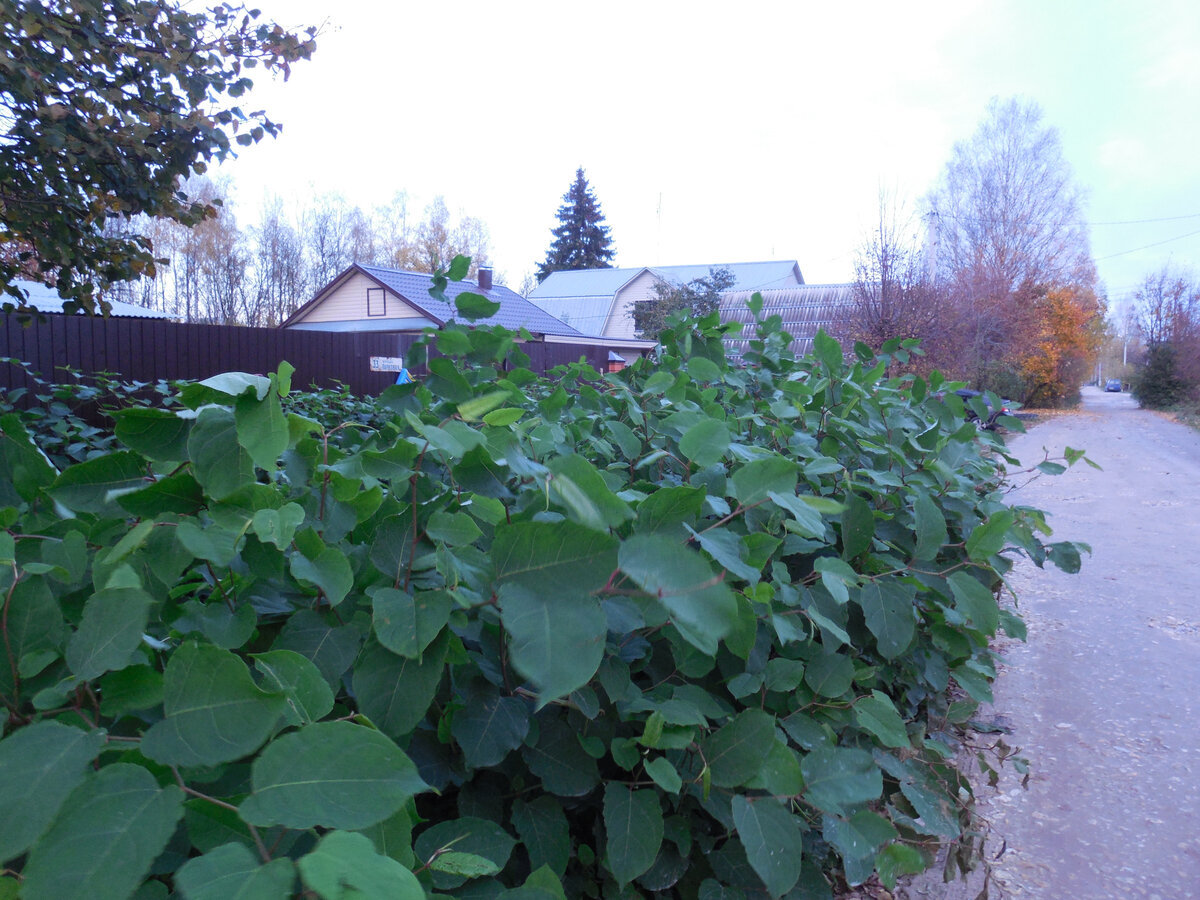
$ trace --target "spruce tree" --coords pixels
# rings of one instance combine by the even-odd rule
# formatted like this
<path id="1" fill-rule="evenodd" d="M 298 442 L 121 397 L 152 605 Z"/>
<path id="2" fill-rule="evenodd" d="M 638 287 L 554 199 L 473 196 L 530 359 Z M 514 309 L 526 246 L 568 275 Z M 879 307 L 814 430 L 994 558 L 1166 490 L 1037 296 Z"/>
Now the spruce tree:
<path id="1" fill-rule="evenodd" d="M 554 238 L 543 263 L 539 266 L 536 277 L 540 283 L 552 272 L 563 270 L 575 270 L 611 267 L 611 262 L 615 254 L 612 244 L 609 228 L 605 225 L 600 206 L 589 185 L 582 167 L 577 169 L 575 180 L 563 197 L 563 203 L 556 214 L 561 225 L 551 230 Z"/>

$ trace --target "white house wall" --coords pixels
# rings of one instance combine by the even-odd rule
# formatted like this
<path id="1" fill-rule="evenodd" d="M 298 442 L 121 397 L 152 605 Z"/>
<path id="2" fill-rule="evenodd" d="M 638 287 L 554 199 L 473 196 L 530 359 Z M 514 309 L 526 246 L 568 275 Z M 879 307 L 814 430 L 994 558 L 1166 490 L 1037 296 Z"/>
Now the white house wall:
<path id="1" fill-rule="evenodd" d="M 603 333 L 607 337 L 627 339 L 636 338 L 637 334 L 632 311 L 634 303 L 656 299 L 655 287 L 660 281 L 651 271 L 644 271 L 619 290 L 615 296 L 609 318 Z"/>
<path id="2" fill-rule="evenodd" d="M 380 286 L 372 279 L 360 272 L 356 272 L 335 288 L 318 304 L 297 322 L 307 324 L 339 321 L 422 318 L 423 314 L 409 305 L 390 291 L 385 291 L 386 301 L 386 314 L 381 316 L 368 316 L 367 307 L 368 289 L 381 290 Z"/>

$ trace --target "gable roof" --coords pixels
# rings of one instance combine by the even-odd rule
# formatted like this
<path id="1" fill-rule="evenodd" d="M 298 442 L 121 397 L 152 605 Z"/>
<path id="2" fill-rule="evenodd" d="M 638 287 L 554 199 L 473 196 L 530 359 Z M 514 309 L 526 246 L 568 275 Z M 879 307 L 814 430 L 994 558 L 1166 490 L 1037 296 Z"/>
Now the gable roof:
<path id="1" fill-rule="evenodd" d="M 535 301 L 547 298 L 592 298 L 606 295 L 611 297 L 632 280 L 648 270 L 669 283 L 682 284 L 708 275 L 711 269 L 728 268 L 734 276 L 733 290 L 764 290 L 797 283 L 803 284 L 803 277 L 796 260 L 757 262 L 628 268 L 612 268 L 560 271 L 552 273 L 529 294 L 530 299 Z"/>
<path id="2" fill-rule="evenodd" d="M 431 275 L 390 268 L 355 263 L 335 278 L 312 299 L 284 321 L 280 327 L 287 327 L 300 322 L 351 274 L 359 271 L 419 311 L 434 324 L 440 326 L 453 319 L 461 319 L 453 300 L 463 292 L 478 293 L 501 305 L 496 314 L 486 319 L 477 320 L 474 325 L 498 325 L 514 331 L 524 327 L 533 333 L 580 337 L 581 333 L 528 301 L 507 287 L 495 284 L 490 290 L 481 290 L 477 282 L 448 282 L 445 292 L 448 303 L 432 298 L 428 292 L 433 283 Z M 333 326 L 340 323 L 322 323 Z"/>
<path id="3" fill-rule="evenodd" d="M 27 305 L 42 313 L 55 313 L 62 314 L 64 301 L 53 288 L 41 283 L 17 278 L 13 283 L 28 294 Z M 110 316 L 170 319 L 170 315 L 159 311 L 121 301 L 109 300 Z M 6 294 L 0 296 L 0 303 L 11 302 L 15 304 L 17 300 Z"/>
<path id="4" fill-rule="evenodd" d="M 840 284 L 800 285 L 787 288 L 760 291 L 763 301 L 761 316 L 765 318 L 775 315 L 781 316 L 783 330 L 792 336 L 791 349 L 798 357 L 812 352 L 813 339 L 820 328 L 837 338 L 854 298 L 854 284 Z M 721 322 L 738 322 L 744 325 L 740 335 L 728 335 L 723 339 L 728 354 L 739 359 L 754 337 L 754 317 L 746 304 L 755 291 L 736 291 L 723 294 L 720 306 Z"/>

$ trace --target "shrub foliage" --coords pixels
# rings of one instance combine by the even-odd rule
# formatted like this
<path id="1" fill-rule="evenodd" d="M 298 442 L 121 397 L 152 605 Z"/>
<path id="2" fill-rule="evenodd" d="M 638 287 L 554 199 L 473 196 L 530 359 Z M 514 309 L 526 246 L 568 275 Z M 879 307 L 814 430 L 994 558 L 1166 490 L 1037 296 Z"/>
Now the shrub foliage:
<path id="1" fill-rule="evenodd" d="M 1079 545 L 1047 542 L 1043 515 L 1001 501 L 1002 448 L 937 397 L 938 380 L 884 380 L 885 362 L 864 351 L 848 364 L 835 341 L 820 335 L 815 358 L 791 359 L 777 320 L 762 323 L 744 368 L 726 368 L 716 315 L 665 331 L 661 356 L 606 377 L 577 364 L 542 380 L 523 367 L 511 332 L 450 326 L 413 351 L 431 357 L 422 383 L 388 388 L 373 409 L 291 393 L 287 367 L 267 376 L 230 373 L 183 386 L 171 403 L 117 409 L 113 444 L 56 464 L 40 451 L 17 412 L 0 417 L 1 596 L 0 711 L 0 897 L 343 898 L 823 898 L 837 880 L 893 879 L 928 865 L 940 844 L 965 863 L 973 851 L 968 784 L 955 767 L 956 727 L 987 697 L 995 669 L 989 641 L 1000 629 L 1021 636 L 1021 619 L 997 602 L 997 590 L 1014 554 L 1076 568 Z M 464 294 L 459 307 L 469 319 L 486 300 Z"/>

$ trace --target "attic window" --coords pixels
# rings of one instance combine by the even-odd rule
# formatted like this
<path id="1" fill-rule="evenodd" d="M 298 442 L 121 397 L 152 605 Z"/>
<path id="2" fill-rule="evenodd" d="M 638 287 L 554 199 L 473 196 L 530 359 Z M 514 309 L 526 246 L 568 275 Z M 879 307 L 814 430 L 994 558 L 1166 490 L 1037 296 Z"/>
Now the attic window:
<path id="1" fill-rule="evenodd" d="M 367 316 L 386 316 L 386 296 L 385 291 L 381 288 L 367 288 Z"/>

